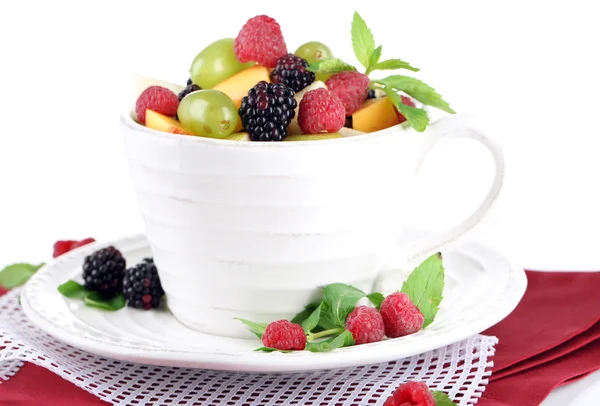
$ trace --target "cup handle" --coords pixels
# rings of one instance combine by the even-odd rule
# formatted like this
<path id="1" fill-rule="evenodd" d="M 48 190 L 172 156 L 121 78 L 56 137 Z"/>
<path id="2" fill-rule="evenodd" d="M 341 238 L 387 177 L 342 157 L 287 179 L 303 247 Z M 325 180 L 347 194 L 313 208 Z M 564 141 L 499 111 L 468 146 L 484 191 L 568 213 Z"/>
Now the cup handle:
<path id="1" fill-rule="evenodd" d="M 466 233 L 473 228 L 481 221 L 497 199 L 503 184 L 505 168 L 503 155 L 500 147 L 493 141 L 484 135 L 483 131 L 478 127 L 471 116 L 465 115 L 457 115 L 443 118 L 434 122 L 424 134 L 426 138 L 424 145 L 416 170 L 418 171 L 430 151 L 441 142 L 462 138 L 466 138 L 476 140 L 490 151 L 495 164 L 495 173 L 493 182 L 485 198 L 478 208 L 473 213 L 460 223 L 441 233 L 420 239 L 398 248 L 394 255 L 394 261 L 401 260 L 403 264 L 411 264 L 436 252 L 449 243 Z M 386 275 L 379 275 L 378 282 L 381 283 L 383 278 L 395 269 L 392 268 Z"/>

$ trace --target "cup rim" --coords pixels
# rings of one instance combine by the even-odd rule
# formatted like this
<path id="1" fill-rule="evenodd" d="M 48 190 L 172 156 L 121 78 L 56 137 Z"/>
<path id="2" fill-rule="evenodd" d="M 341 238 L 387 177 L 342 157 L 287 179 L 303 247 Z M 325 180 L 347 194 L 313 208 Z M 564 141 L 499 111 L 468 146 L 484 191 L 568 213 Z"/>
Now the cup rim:
<path id="1" fill-rule="evenodd" d="M 224 147 L 249 148 L 282 148 L 305 147 L 317 147 L 320 145 L 328 145 L 334 143 L 345 143 L 364 142 L 395 133 L 403 133 L 408 134 L 412 132 L 412 128 L 403 123 L 378 131 L 352 136 L 315 141 L 314 140 L 287 142 L 242 142 L 234 140 L 230 140 L 172 133 L 161 131 L 146 127 L 133 119 L 130 112 L 124 112 L 121 116 L 121 124 L 131 130 L 145 133 L 149 136 L 167 141 L 177 141 L 182 144 L 200 144 Z"/>

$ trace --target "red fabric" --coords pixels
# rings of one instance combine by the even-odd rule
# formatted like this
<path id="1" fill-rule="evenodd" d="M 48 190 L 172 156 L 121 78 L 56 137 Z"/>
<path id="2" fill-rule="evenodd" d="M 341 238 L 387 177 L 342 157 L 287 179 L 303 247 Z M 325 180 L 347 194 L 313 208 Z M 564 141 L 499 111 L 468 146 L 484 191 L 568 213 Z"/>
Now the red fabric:
<path id="1" fill-rule="evenodd" d="M 513 313 L 499 323 L 482 333 L 499 337 L 492 376 L 478 406 L 538 406 L 554 388 L 573 382 L 600 368 L 600 276 L 600 272 L 585 273 L 581 272 L 560 272 L 554 273 L 527 271 L 528 287 L 524 297 Z"/>

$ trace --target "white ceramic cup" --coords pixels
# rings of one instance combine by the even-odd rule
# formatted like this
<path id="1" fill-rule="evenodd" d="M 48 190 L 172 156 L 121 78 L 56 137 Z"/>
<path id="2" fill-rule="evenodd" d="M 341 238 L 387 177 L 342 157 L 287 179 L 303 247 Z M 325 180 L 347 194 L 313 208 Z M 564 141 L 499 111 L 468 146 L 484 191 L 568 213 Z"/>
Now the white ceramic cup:
<path id="1" fill-rule="evenodd" d="M 504 163 L 500 149 L 465 117 L 457 115 L 437 120 L 423 133 L 397 126 L 374 133 L 332 140 L 270 143 L 227 141 L 159 132 L 137 124 L 128 112 L 121 117 L 121 125 L 133 183 L 170 310 L 180 322 L 198 331 L 232 337 L 248 337 L 247 330 L 235 317 L 261 322 L 288 319 L 319 296 L 319 287 L 336 282 L 346 283 L 370 291 L 387 264 L 400 257 L 406 260 L 431 253 L 471 229 L 492 205 L 502 186 Z M 479 208 L 463 222 L 445 232 L 409 245 L 397 246 L 398 237 L 408 225 L 411 216 L 406 203 L 414 197 L 415 171 L 427 152 L 438 142 L 462 137 L 477 140 L 490 150 L 497 170 L 491 189 Z"/>

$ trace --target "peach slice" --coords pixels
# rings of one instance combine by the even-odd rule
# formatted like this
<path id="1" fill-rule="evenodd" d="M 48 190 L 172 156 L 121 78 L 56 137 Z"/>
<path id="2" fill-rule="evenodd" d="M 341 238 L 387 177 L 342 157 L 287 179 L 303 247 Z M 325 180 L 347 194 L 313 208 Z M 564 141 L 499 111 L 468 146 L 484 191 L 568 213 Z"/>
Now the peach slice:
<path id="1" fill-rule="evenodd" d="M 249 90 L 255 86 L 258 82 L 263 81 L 270 82 L 270 70 L 264 66 L 255 65 L 255 66 L 245 69 L 214 86 L 213 89 L 221 91 L 230 97 L 238 109 L 239 109 L 243 97 L 247 96 Z"/>
<path id="2" fill-rule="evenodd" d="M 153 129 L 160 131 L 178 134 L 190 135 L 194 135 L 193 133 L 183 127 L 181 123 L 173 118 L 166 116 L 151 110 L 147 109 L 146 112 L 146 126 Z"/>
<path id="3" fill-rule="evenodd" d="M 392 103 L 387 96 L 380 99 L 373 99 L 367 100 L 361 108 L 352 115 L 353 129 L 364 132 L 375 132 L 399 124 L 399 121 Z"/>

